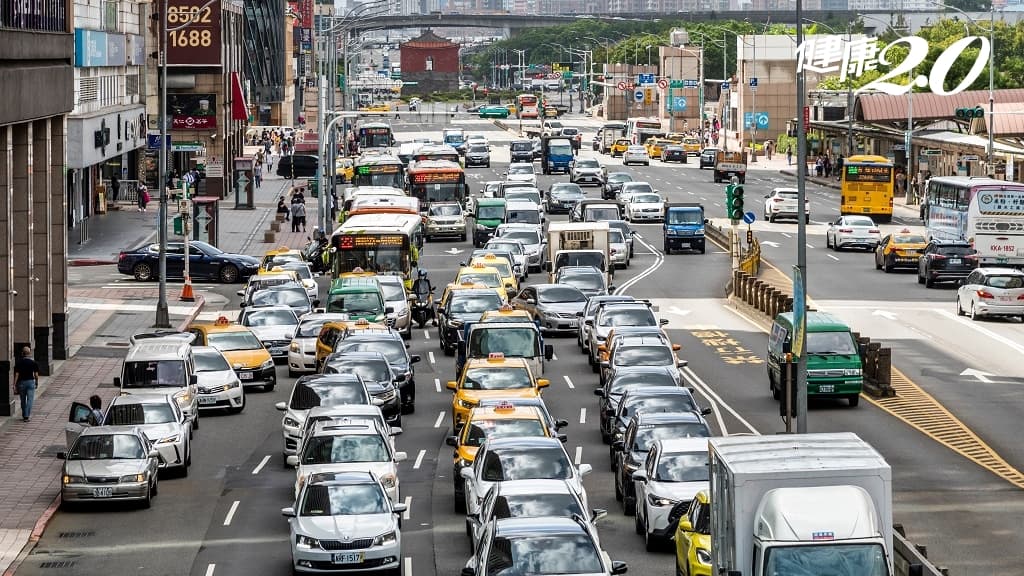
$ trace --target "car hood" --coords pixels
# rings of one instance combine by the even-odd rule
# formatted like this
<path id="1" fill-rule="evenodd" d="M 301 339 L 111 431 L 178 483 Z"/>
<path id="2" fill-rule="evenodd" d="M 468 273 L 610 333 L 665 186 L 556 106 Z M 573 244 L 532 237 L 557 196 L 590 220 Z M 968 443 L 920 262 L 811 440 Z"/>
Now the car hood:
<path id="1" fill-rule="evenodd" d="M 329 540 L 352 540 L 373 537 L 395 530 L 394 514 L 389 513 L 379 514 L 349 515 L 339 516 L 296 516 L 296 528 L 298 532 L 318 539 Z"/>
<path id="2" fill-rule="evenodd" d="M 68 475 L 85 476 L 122 476 L 143 473 L 146 468 L 147 460 L 143 459 L 117 460 L 68 460 L 65 464 L 65 470 Z"/>
<path id="3" fill-rule="evenodd" d="M 252 332 L 256 335 L 258 339 L 262 341 L 279 340 L 291 340 L 296 328 L 296 325 L 274 325 L 272 326 L 261 326 L 249 327 Z"/>
<path id="4" fill-rule="evenodd" d="M 533 182 L 536 180 L 536 176 L 532 174 L 510 174 L 506 176 L 506 180 L 510 182 Z"/>
<path id="5" fill-rule="evenodd" d="M 225 385 L 237 381 L 238 378 L 234 371 L 229 369 L 225 371 L 215 371 L 201 372 L 197 373 L 197 384 L 201 387 L 216 387 Z"/>
<path id="6" fill-rule="evenodd" d="M 691 500 L 699 490 L 707 490 L 709 485 L 708 481 L 694 482 L 665 482 L 655 481 L 648 484 L 648 493 L 678 501 Z"/>
<path id="7" fill-rule="evenodd" d="M 223 254 L 219 256 L 222 258 L 229 258 L 242 264 L 249 265 L 257 265 L 261 262 L 258 258 L 246 255 L 234 254 Z"/>
<path id="8" fill-rule="evenodd" d="M 582 311 L 586 305 L 586 302 L 562 302 L 558 303 L 539 303 L 537 306 L 538 311 L 545 313 L 562 313 L 573 314 Z"/>
<path id="9" fill-rule="evenodd" d="M 659 209 L 659 210 L 663 208 L 663 203 L 659 202 L 656 203 L 652 202 L 648 203 L 636 202 L 630 202 L 630 209 L 642 209 L 655 208 Z"/>
<path id="10" fill-rule="evenodd" d="M 304 338 L 293 338 L 292 340 L 293 344 L 297 344 L 300 352 L 307 353 L 315 353 L 316 349 L 316 345 L 317 337 L 311 337 L 307 338 L 303 337 Z"/>
<path id="11" fill-rule="evenodd" d="M 575 172 L 580 173 L 600 174 L 603 171 L 599 168 L 579 167 L 574 169 Z"/>
<path id="12" fill-rule="evenodd" d="M 171 422 L 173 423 L 157 424 L 151 424 L 141 425 L 138 427 L 142 430 L 149 440 L 154 442 L 160 439 L 168 437 L 178 433 L 181 431 L 180 424 Z"/>

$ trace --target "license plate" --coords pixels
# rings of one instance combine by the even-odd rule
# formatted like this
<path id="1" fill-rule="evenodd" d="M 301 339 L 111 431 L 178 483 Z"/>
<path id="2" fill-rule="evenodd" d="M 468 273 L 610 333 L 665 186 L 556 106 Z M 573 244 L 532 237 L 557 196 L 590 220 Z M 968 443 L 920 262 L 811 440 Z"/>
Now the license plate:
<path id="1" fill-rule="evenodd" d="M 343 564 L 362 563 L 364 554 L 361 552 L 356 553 L 353 552 L 349 553 L 336 553 L 332 554 L 332 562 L 336 564 Z"/>
<path id="2" fill-rule="evenodd" d="M 1001 296 L 997 299 L 1001 302 L 1010 302 L 1014 299 L 1010 296 Z"/>
<path id="3" fill-rule="evenodd" d="M 578 324 L 576 320 L 570 320 L 569 323 L 570 327 L 574 328 L 578 327 Z"/>
<path id="4" fill-rule="evenodd" d="M 283 354 L 287 351 L 283 348 L 278 347 L 274 348 L 270 348 L 270 354 L 275 355 Z"/>
<path id="5" fill-rule="evenodd" d="M 961 259 L 950 259 L 949 262 L 950 265 L 961 265 L 962 263 Z"/>
<path id="6" fill-rule="evenodd" d="M 830 385 L 819 385 L 819 392 L 822 393 L 833 393 L 834 391 L 834 385 L 828 384 Z"/>
<path id="7" fill-rule="evenodd" d="M 242 380 L 252 380 L 253 378 L 253 373 L 249 372 L 243 372 L 239 374 L 239 378 Z"/>
<path id="8" fill-rule="evenodd" d="M 198 396 L 198 403 L 202 405 L 216 404 L 217 400 L 215 397 L 209 396 Z"/>
<path id="9" fill-rule="evenodd" d="M 92 489 L 93 497 L 98 498 L 108 498 L 112 497 L 113 491 L 112 487 L 101 487 Z"/>

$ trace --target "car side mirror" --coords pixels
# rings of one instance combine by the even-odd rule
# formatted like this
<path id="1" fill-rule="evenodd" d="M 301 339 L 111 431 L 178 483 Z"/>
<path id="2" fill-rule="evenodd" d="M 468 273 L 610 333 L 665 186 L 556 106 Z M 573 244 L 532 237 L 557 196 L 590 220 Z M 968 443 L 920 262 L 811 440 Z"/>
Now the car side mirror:
<path id="1" fill-rule="evenodd" d="M 672 349 L 673 351 L 677 351 L 681 350 L 681 345 L 677 344 L 672 344 Z"/>
<path id="2" fill-rule="evenodd" d="M 240 308 L 244 308 L 246 307 L 246 303 L 245 302 L 241 302 L 239 305 Z"/>
<path id="3" fill-rule="evenodd" d="M 549 386 L 551 382 L 547 379 L 537 379 L 537 387 L 540 388 L 545 388 Z"/>
<path id="4" fill-rule="evenodd" d="M 618 288 L 614 285 L 609 285 L 607 290 L 609 294 L 610 293 L 612 293 Z M 612 272 L 610 273 L 614 274 L 614 272 Z"/>
<path id="5" fill-rule="evenodd" d="M 683 368 L 688 366 L 688 361 L 686 360 L 678 360 L 676 364 L 678 368 Z"/>
<path id="6" fill-rule="evenodd" d="M 410 364 L 414 364 L 420 362 L 421 360 L 421 356 L 419 355 L 411 355 L 410 358 Z"/>
<path id="7" fill-rule="evenodd" d="M 562 419 L 555 421 L 555 428 L 556 430 L 560 430 L 560 429 L 568 426 L 568 421 L 563 419 Z"/>
<path id="8" fill-rule="evenodd" d="M 705 407 L 700 410 L 700 415 L 705 416 L 712 414 L 712 409 L 710 408 Z"/>
<path id="9" fill-rule="evenodd" d="M 460 469 L 460 475 L 463 479 L 473 481 L 473 469 L 470 467 L 465 467 Z"/>
<path id="10" fill-rule="evenodd" d="M 293 507 L 286 507 L 281 509 L 281 514 L 286 517 L 296 517 L 296 513 Z"/>
<path id="11" fill-rule="evenodd" d="M 596 508 L 591 510 L 591 521 L 596 522 L 601 519 L 605 518 L 608 514 L 607 510 L 603 509 Z"/>
<path id="12" fill-rule="evenodd" d="M 624 441 L 622 440 L 615 440 L 612 444 L 613 451 L 614 450 L 619 451 L 623 450 L 624 446 Z"/>
<path id="13" fill-rule="evenodd" d="M 664 326 L 669 324 L 669 320 L 667 319 L 659 319 L 659 326 Z"/>
<path id="14" fill-rule="evenodd" d="M 237 297 L 238 296 L 244 296 L 244 289 L 241 289 L 236 292 Z"/>
<path id="15" fill-rule="evenodd" d="M 407 452 L 399 451 L 394 453 L 394 460 L 396 463 L 405 461 L 409 458 Z"/>
<path id="16" fill-rule="evenodd" d="M 642 470 L 636 470 L 632 475 L 632 479 L 636 481 L 647 482 L 648 478 L 646 471 Z"/>
<path id="17" fill-rule="evenodd" d="M 445 441 L 448 446 L 457 447 L 458 443 L 458 438 L 455 436 L 447 436 L 445 440 Z"/>
<path id="18" fill-rule="evenodd" d="M 584 476 L 590 474 L 593 470 L 592 465 L 588 464 L 579 464 L 578 471 L 580 476 Z"/>
<path id="19" fill-rule="evenodd" d="M 689 519 L 685 516 L 679 518 L 678 525 L 678 530 L 685 532 L 692 532 L 693 528 L 691 523 Z"/>
<path id="20" fill-rule="evenodd" d="M 703 221 L 703 222 L 705 225 L 709 224 L 709 219 L 705 218 Z"/>
<path id="21" fill-rule="evenodd" d="M 385 403 L 385 401 L 379 398 L 371 398 L 371 405 L 376 406 L 383 406 Z"/>
<path id="22" fill-rule="evenodd" d="M 393 512 L 396 514 L 401 514 L 407 511 L 407 507 L 405 503 L 397 503 L 393 505 Z"/>
<path id="23" fill-rule="evenodd" d="M 628 569 L 628 565 L 626 562 L 618 561 L 612 561 L 611 574 L 614 576 L 616 576 L 627 573 Z"/>
<path id="24" fill-rule="evenodd" d="M 566 434 L 557 434 L 556 436 L 559 441 L 563 443 L 567 443 L 568 438 Z"/>
<path id="25" fill-rule="evenodd" d="M 291 456 L 287 456 L 285 461 L 286 465 L 293 467 L 297 467 L 299 463 L 298 457 L 294 455 L 289 455 Z"/>
<path id="26" fill-rule="evenodd" d="M 472 567 L 463 567 L 460 572 L 460 576 L 476 576 L 476 570 Z"/>
<path id="27" fill-rule="evenodd" d="M 287 407 L 287 406 L 286 402 L 280 401 L 282 402 L 278 402 L 275 404 L 275 408 L 280 411 L 286 411 Z"/>
<path id="28" fill-rule="evenodd" d="M 114 376 L 113 381 L 114 386 L 119 388 L 121 387 L 121 383 L 122 381 L 120 377 L 115 377 Z"/>
<path id="29" fill-rule="evenodd" d="M 56 458 L 62 460 L 66 460 L 67 456 L 66 452 L 61 451 L 56 453 Z"/>
<path id="30" fill-rule="evenodd" d="M 404 432 L 403 428 L 399 427 L 393 427 L 390 427 L 389 434 L 392 436 L 396 436 L 400 435 Z"/>
<path id="31" fill-rule="evenodd" d="M 601 397 L 605 397 L 605 395 L 606 395 L 604 390 L 599 388 L 600 389 L 595 389 L 593 392 L 595 396 Z"/>
<path id="32" fill-rule="evenodd" d="M 457 382 L 455 381 L 447 381 L 446 386 L 447 389 L 452 390 L 456 390 L 457 388 Z"/>

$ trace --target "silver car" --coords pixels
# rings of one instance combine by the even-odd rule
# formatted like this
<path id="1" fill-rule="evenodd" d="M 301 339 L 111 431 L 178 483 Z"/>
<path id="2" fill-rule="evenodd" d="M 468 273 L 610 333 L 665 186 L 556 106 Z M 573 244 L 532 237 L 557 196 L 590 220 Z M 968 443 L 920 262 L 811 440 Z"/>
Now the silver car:
<path id="1" fill-rule="evenodd" d="M 408 297 L 402 277 L 395 275 L 379 275 L 377 277 L 385 302 L 385 306 L 393 309 L 392 313 L 387 314 L 387 319 L 394 328 L 399 331 L 403 339 L 408 340 L 412 337 L 412 323 Z"/>
<path id="2" fill-rule="evenodd" d="M 570 175 L 570 182 L 582 185 L 585 184 L 591 184 L 599 187 L 604 186 L 606 175 L 606 171 L 600 164 L 598 160 L 587 158 L 585 159 L 579 159 L 574 162 Z"/>
<path id="3" fill-rule="evenodd" d="M 633 145 L 628 147 L 626 151 L 623 154 L 622 164 L 625 166 L 634 163 L 649 166 L 650 162 L 650 157 L 645 147 L 638 145 Z"/>
<path id="4" fill-rule="evenodd" d="M 562 284 L 539 284 L 525 288 L 513 299 L 512 304 L 517 308 L 527 310 L 540 325 L 541 330 L 545 332 L 577 332 L 579 319 L 577 313 L 582 311 L 587 301 L 587 296 L 576 287 Z"/>
<path id="5" fill-rule="evenodd" d="M 68 452 L 59 454 L 65 461 L 62 472 L 61 491 L 61 505 L 65 508 L 72 503 L 120 500 L 140 501 L 144 508 L 149 508 L 152 497 L 157 494 L 159 452 L 155 449 L 142 431 L 137 426 L 100 426 L 82 431 Z M 76 404 L 80 412 L 87 415 L 89 408 L 81 404 Z"/>
<path id="6" fill-rule="evenodd" d="M 226 409 L 231 413 L 239 413 L 245 408 L 245 397 L 244 390 L 236 373 L 222 353 L 215 348 L 207 346 L 194 346 L 192 350 L 197 380 L 197 397 L 199 409 Z"/>
<path id="7" fill-rule="evenodd" d="M 546 260 L 546 238 L 542 229 L 538 226 L 517 224 L 501 224 L 493 237 L 502 240 L 516 240 L 522 243 L 526 252 L 528 264 L 528 270 L 540 272 Z"/>
<path id="8" fill-rule="evenodd" d="M 310 313 L 302 316 L 292 338 L 288 354 L 288 369 L 289 377 L 295 377 L 301 374 L 316 372 L 316 343 L 321 329 L 326 322 L 349 320 L 349 315 L 341 313 Z"/>
<path id="9" fill-rule="evenodd" d="M 311 573 L 381 571 L 391 574 L 400 574 L 403 559 L 401 550 L 400 515 L 406 511 L 406 504 L 391 502 L 377 478 L 370 472 L 314 473 L 304 485 L 294 506 L 282 509 L 282 514 L 289 519 L 292 562 L 292 571 L 297 574 Z"/>
<path id="10" fill-rule="evenodd" d="M 628 268 L 630 260 L 629 247 L 621 229 L 609 227 L 609 238 L 610 260 L 612 265 L 618 268 Z"/>
<path id="11" fill-rule="evenodd" d="M 293 309 L 288 306 L 276 305 L 278 306 L 268 306 L 250 307 L 243 309 L 240 315 L 240 324 L 249 328 L 253 332 L 275 360 L 287 359 L 290 344 L 298 323 L 298 318 Z"/>

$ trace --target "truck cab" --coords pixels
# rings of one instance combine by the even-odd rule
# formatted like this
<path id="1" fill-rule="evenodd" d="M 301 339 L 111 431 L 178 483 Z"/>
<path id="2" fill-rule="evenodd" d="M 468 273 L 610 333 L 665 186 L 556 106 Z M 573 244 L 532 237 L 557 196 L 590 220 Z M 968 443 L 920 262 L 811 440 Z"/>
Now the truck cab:
<path id="1" fill-rule="evenodd" d="M 673 250 L 690 249 L 699 251 L 702 255 L 706 251 L 705 240 L 705 226 L 708 221 L 705 217 L 704 208 L 701 204 L 693 203 L 674 203 L 666 204 L 663 222 L 663 252 L 670 255 Z"/>
<path id="2" fill-rule="evenodd" d="M 541 156 L 542 170 L 544 175 L 560 172 L 569 173 L 574 156 L 572 142 L 567 138 L 556 136 L 546 136 L 541 139 Z"/>

